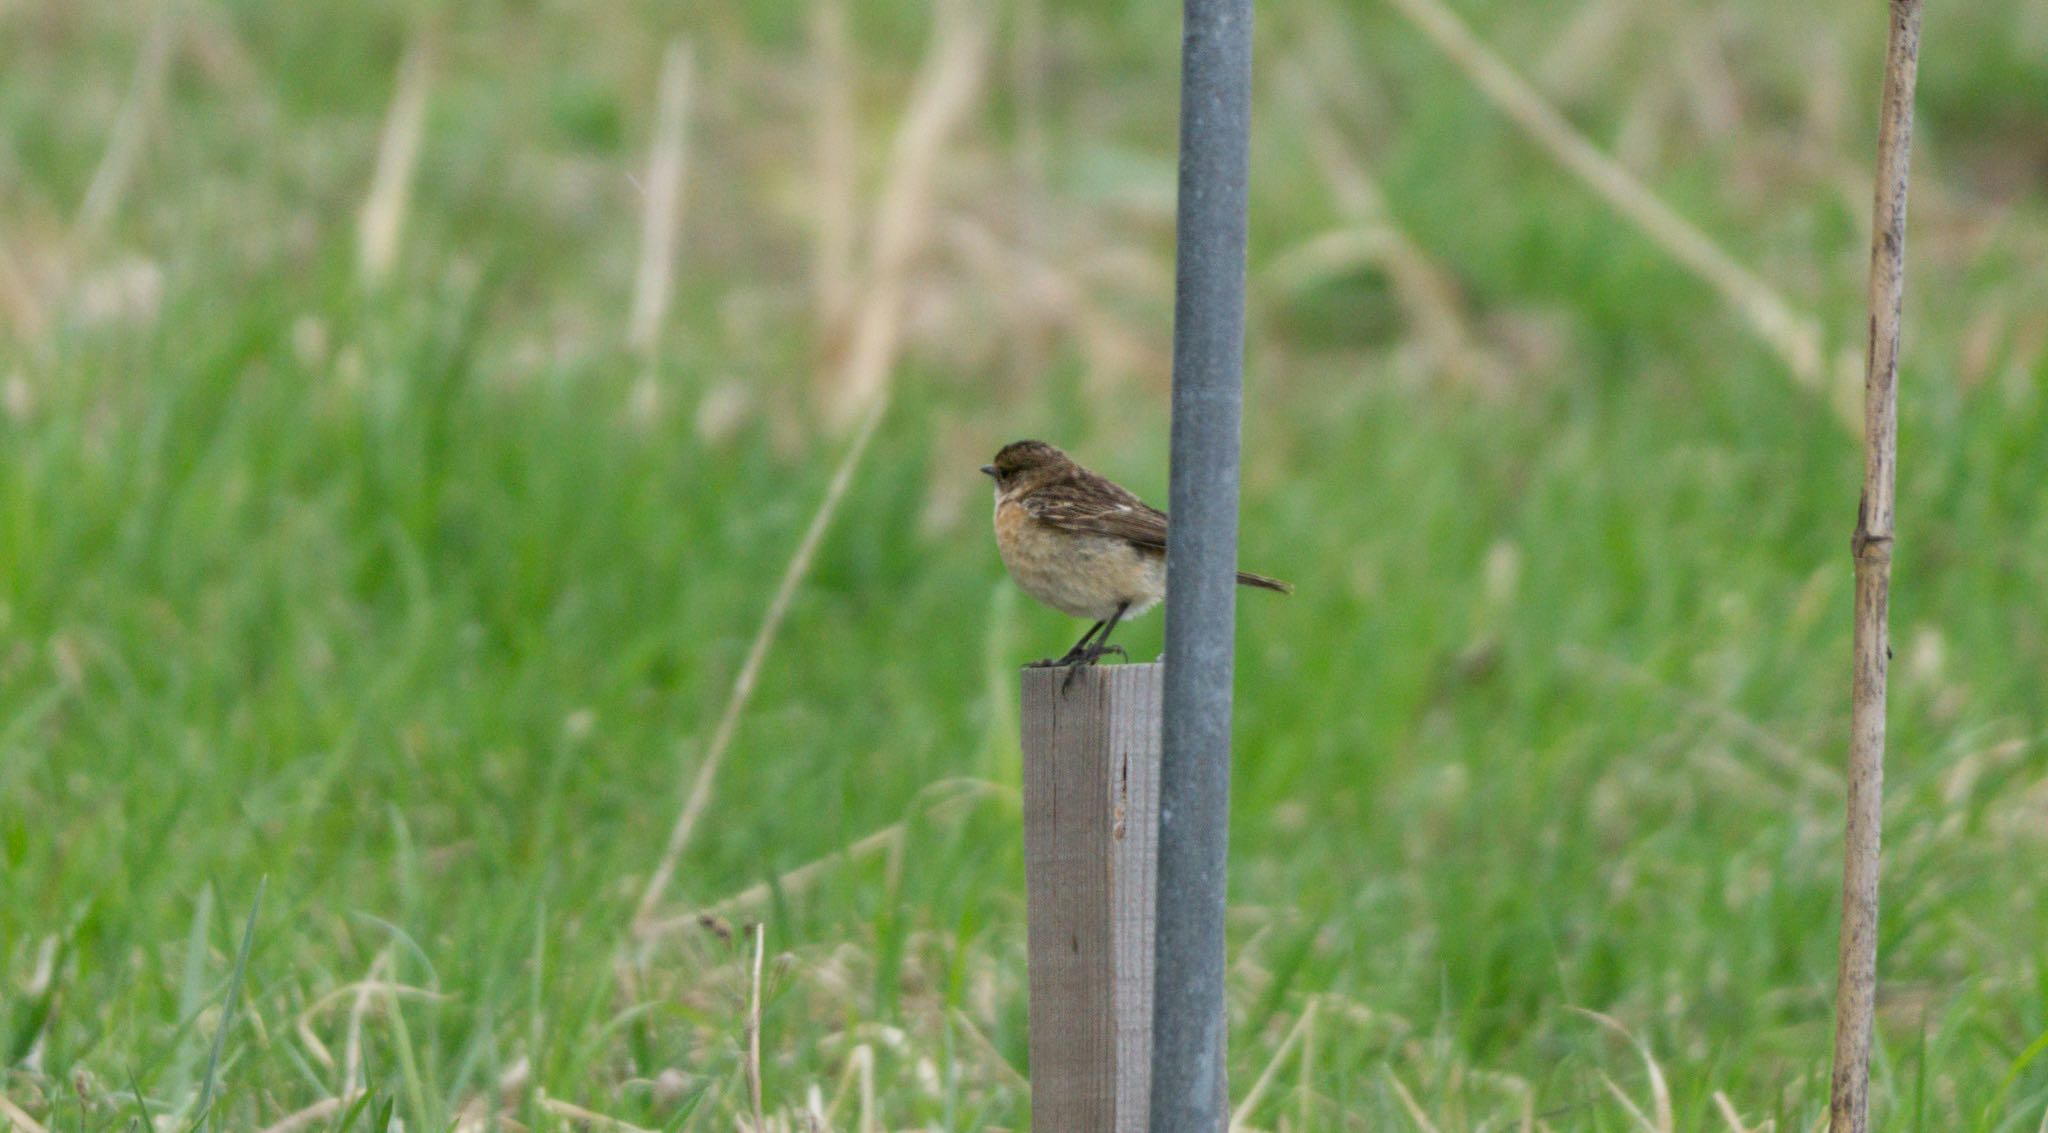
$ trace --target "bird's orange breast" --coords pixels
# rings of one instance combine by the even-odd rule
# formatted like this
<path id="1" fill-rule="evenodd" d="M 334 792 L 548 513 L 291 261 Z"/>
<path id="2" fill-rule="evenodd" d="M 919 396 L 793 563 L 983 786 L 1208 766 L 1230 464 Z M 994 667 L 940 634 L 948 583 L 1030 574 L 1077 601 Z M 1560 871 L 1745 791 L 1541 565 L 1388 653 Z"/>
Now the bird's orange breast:
<path id="1" fill-rule="evenodd" d="M 1015 500 L 998 497 L 993 521 L 999 549 L 1008 571 L 1021 589 L 1045 604 L 1073 616 L 1099 620 L 1109 618 L 1121 606 L 1129 606 L 1125 616 L 1136 615 L 1163 598 L 1165 581 L 1163 557 L 1120 538 L 1061 530 L 1040 521 Z"/>

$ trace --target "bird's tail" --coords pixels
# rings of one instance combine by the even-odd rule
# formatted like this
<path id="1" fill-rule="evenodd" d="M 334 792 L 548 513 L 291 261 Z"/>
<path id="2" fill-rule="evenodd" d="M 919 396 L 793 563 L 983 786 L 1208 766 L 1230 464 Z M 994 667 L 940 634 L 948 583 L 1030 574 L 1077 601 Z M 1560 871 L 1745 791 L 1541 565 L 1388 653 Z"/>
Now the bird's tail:
<path id="1" fill-rule="evenodd" d="M 1292 592 L 1293 588 L 1290 584 L 1276 579 L 1244 571 L 1237 571 L 1236 580 L 1239 585 L 1256 587 L 1270 590 L 1285 594 Z"/>

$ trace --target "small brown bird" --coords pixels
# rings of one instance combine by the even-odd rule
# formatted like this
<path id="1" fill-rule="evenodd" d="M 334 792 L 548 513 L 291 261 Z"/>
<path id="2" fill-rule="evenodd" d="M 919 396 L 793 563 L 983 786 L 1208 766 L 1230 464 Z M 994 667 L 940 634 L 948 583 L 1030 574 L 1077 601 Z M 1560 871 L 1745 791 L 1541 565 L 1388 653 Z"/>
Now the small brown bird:
<path id="1" fill-rule="evenodd" d="M 1044 666 L 1091 665 L 1111 651 L 1124 656 L 1121 646 L 1108 645 L 1108 637 L 1122 620 L 1145 612 L 1165 598 L 1168 517 L 1117 484 L 1079 465 L 1055 446 L 1036 440 L 1019 440 L 1003 447 L 980 471 L 994 479 L 994 525 L 999 551 L 1011 576 L 1026 593 L 1058 611 L 1096 623 L 1061 659 L 1038 662 Z M 1275 579 L 1239 570 L 1237 583 L 1287 593 L 1292 587 Z"/>

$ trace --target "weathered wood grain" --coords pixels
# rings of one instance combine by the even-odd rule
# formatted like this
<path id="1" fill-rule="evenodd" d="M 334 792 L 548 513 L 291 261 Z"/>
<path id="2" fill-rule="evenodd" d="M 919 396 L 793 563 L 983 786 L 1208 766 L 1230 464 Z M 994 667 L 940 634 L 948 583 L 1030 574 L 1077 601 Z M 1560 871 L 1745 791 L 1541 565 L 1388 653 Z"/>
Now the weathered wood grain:
<path id="1" fill-rule="evenodd" d="M 1021 704 L 1027 885 L 1030 1039 L 1033 1127 L 1043 1133 L 1141 1133 L 1148 1118 L 1152 1012 L 1152 969 L 1162 666 L 1156 664 L 1091 667 L 1063 689 L 1066 669 L 1024 669 Z"/>

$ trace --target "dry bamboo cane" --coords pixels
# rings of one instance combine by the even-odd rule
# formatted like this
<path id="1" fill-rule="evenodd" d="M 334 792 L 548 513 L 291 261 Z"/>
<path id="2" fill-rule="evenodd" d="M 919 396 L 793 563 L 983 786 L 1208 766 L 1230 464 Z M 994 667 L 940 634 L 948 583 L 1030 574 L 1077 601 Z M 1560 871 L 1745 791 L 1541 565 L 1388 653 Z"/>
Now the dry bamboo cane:
<path id="1" fill-rule="evenodd" d="M 1921 18 L 1921 0 L 1891 0 L 1889 41 L 1879 135 L 1869 292 L 1869 332 L 1865 401 L 1865 481 L 1852 546 L 1856 580 L 1851 736 L 1848 764 L 1844 881 L 1830 1111 L 1832 1133 L 1865 1133 L 1867 1128 L 1869 1068 L 1875 1010 L 1880 836 L 1888 659 L 1888 605 L 1893 543 L 1897 438 L 1896 389 L 1904 274 L 1905 215 Z"/>

